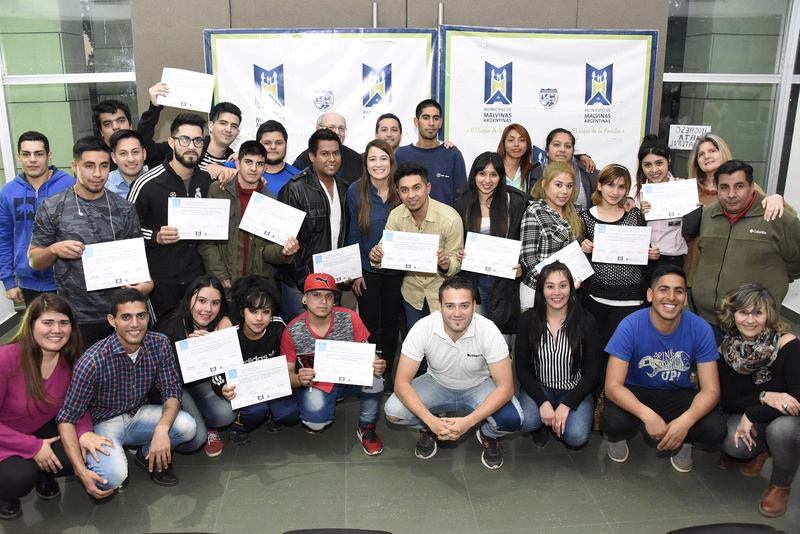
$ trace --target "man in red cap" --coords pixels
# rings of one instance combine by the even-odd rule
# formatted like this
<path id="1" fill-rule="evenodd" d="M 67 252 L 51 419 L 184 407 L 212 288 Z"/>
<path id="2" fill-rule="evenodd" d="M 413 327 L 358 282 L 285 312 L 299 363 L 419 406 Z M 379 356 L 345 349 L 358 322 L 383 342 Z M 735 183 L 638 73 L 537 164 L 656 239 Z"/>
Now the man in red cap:
<path id="1" fill-rule="evenodd" d="M 351 310 L 334 306 L 334 299 L 339 292 L 333 276 L 322 273 L 312 273 L 305 279 L 303 301 L 306 311 L 289 323 L 283 334 L 281 342 L 281 352 L 286 355 L 293 389 L 299 388 L 300 419 L 309 434 L 317 434 L 333 422 L 335 404 L 338 399 L 354 396 L 360 396 L 360 416 L 357 434 L 362 443 L 365 452 L 370 456 L 382 453 L 382 444 L 375 431 L 375 426 L 380 416 L 380 406 L 383 395 L 383 373 L 386 367 L 386 360 L 376 358 L 372 365 L 374 370 L 372 386 L 340 384 L 315 381 L 314 361 L 316 340 L 329 340 L 367 343 L 369 333 L 358 315 Z"/>

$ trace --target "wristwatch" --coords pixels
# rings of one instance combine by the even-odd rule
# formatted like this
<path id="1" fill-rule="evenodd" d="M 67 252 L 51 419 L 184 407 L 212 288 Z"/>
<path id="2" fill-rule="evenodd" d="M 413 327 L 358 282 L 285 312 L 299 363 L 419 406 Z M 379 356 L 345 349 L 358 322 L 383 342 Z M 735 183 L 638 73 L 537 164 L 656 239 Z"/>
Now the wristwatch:
<path id="1" fill-rule="evenodd" d="M 766 391 L 762 391 L 759 395 L 759 402 L 763 405 L 765 404 L 765 400 Z"/>

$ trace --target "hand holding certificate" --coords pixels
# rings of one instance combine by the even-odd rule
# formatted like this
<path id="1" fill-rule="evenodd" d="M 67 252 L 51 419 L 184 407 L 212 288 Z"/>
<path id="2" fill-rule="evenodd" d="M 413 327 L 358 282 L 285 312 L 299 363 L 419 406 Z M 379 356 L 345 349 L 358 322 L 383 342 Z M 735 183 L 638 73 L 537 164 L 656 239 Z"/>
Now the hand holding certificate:
<path id="1" fill-rule="evenodd" d="M 691 179 L 649 184 L 644 184 L 642 188 L 642 201 L 649 202 L 651 207 L 644 215 L 647 221 L 655 220 L 679 218 L 696 209 L 699 199 L 696 179 Z"/>
<path id="2" fill-rule="evenodd" d="M 355 244 L 346 247 L 318 254 L 313 255 L 314 273 L 327 273 L 335 278 L 336 283 L 344 282 L 350 279 L 354 280 L 362 276 L 361 261 L 359 245 Z"/>
<path id="3" fill-rule="evenodd" d="M 245 364 L 229 369 L 226 373 L 227 385 L 236 387 L 235 391 L 236 395 L 231 401 L 231 408 L 235 410 L 244 407 L 286 396 L 291 395 L 291 388 L 286 358 L 284 355 L 274 357 Z"/>
<path id="4" fill-rule="evenodd" d="M 381 268 L 430 273 L 437 273 L 438 253 L 440 236 L 432 234 L 419 234 L 411 232 L 404 232 L 384 230 L 382 246 L 384 254 L 381 261 Z"/>
<path id="5" fill-rule="evenodd" d="M 639 265 L 647 265 L 650 244 L 651 228 L 646 227 L 597 224 L 595 231 L 594 248 L 592 254 L 592 261 L 600 263 L 613 263 Z"/>
<path id="6" fill-rule="evenodd" d="M 326 382 L 353 385 L 369 386 L 373 385 L 374 370 L 372 365 L 375 360 L 376 348 L 375 344 L 324 340 L 316 340 L 315 347 L 314 369 L 316 382 Z"/>
<path id="7" fill-rule="evenodd" d="M 172 68 L 163 68 L 161 82 L 168 85 L 170 91 L 165 95 L 158 95 L 157 100 L 158 105 L 188 109 L 205 113 L 211 108 L 215 79 L 214 75 Z"/>
<path id="8" fill-rule="evenodd" d="M 253 193 L 251 199 L 239 225 L 240 229 L 280 245 L 284 245 L 289 237 L 297 236 L 307 213 L 259 193 Z"/>
<path id="9" fill-rule="evenodd" d="M 86 245 L 85 249 L 81 258 L 82 260 L 87 291 L 91 291 L 133 284 L 150 281 L 150 276 L 144 246 L 144 238 L 133 238 L 124 240 Z"/>
<path id="10" fill-rule="evenodd" d="M 516 279 L 516 267 L 519 263 L 521 245 L 520 241 L 476 233 L 468 232 L 464 249 L 465 255 L 461 265 L 461 270 L 511 279 Z"/>
<path id="11" fill-rule="evenodd" d="M 194 337 L 179 341 L 176 345 L 176 350 L 184 382 L 188 383 L 222 373 L 231 368 L 242 365 L 243 361 L 236 328 L 227 328 L 199 337 Z"/>
<path id="12" fill-rule="evenodd" d="M 594 274 L 594 270 L 586 257 L 577 241 L 573 242 L 536 265 L 536 270 L 540 272 L 547 265 L 556 261 L 564 263 L 572 275 L 574 282 L 577 286 L 578 280 L 585 280 Z"/>
<path id="13" fill-rule="evenodd" d="M 180 240 L 228 240 L 228 229 L 230 200 L 226 199 L 192 198 L 170 198 L 168 206 L 168 225 L 178 229 Z"/>

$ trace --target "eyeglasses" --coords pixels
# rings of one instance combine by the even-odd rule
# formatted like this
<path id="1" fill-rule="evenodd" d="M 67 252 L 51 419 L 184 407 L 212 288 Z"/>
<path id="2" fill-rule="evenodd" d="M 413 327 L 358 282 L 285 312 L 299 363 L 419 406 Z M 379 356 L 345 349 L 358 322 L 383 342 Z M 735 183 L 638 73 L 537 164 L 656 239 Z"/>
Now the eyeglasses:
<path id="1" fill-rule="evenodd" d="M 343 126 L 329 125 L 323 125 L 324 128 L 334 131 L 341 132 L 346 132 L 347 128 Z"/>
<path id="2" fill-rule="evenodd" d="M 172 137 L 172 139 L 176 140 L 181 147 L 188 147 L 191 143 L 197 148 L 203 147 L 204 141 L 203 137 L 190 138 L 187 136 L 181 136 L 179 137 Z"/>

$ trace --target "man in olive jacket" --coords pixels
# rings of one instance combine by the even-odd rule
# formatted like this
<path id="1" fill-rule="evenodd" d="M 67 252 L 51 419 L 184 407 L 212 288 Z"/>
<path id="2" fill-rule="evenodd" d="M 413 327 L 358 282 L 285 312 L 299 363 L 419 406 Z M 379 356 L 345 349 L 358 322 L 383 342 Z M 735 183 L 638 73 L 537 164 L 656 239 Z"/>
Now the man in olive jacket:
<path id="1" fill-rule="evenodd" d="M 262 181 L 262 176 L 267 156 L 266 149 L 257 141 L 246 141 L 240 146 L 238 154 L 236 179 L 228 182 L 221 188 L 215 182 L 209 189 L 208 198 L 230 199 L 229 232 L 227 241 L 206 241 L 199 248 L 206 271 L 220 280 L 224 287 L 229 288 L 234 281 L 244 275 L 260 275 L 275 280 L 275 265 L 289 263 L 300 247 L 295 237 L 288 238 L 284 246 L 279 245 L 239 229 L 240 221 L 254 192 L 276 199 L 274 195 L 268 191 Z"/>
<path id="2" fill-rule="evenodd" d="M 788 292 L 789 283 L 800 276 L 800 221 L 787 210 L 779 220 L 764 221 L 763 195 L 756 192 L 753 180 L 753 168 L 740 160 L 732 160 L 721 165 L 715 173 L 719 200 L 703 209 L 699 238 L 700 260 L 693 282 L 693 296 L 699 315 L 714 326 L 718 324 L 715 313 L 726 293 L 746 283 L 761 283 L 772 293 L 779 305 Z"/>

